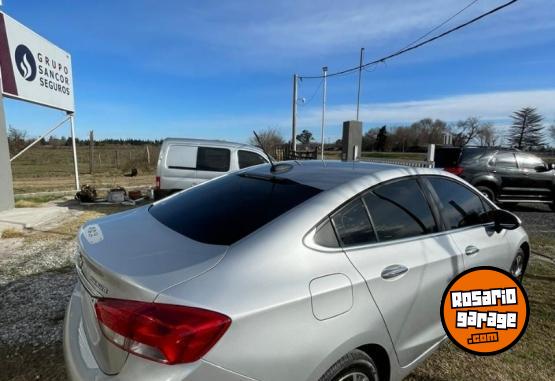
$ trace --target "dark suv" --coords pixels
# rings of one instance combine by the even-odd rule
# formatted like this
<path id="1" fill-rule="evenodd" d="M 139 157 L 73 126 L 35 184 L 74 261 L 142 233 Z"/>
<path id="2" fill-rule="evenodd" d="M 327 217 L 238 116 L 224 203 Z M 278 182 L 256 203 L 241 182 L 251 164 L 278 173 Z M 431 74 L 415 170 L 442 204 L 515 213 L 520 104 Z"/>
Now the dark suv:
<path id="1" fill-rule="evenodd" d="M 466 147 L 462 148 L 450 147 L 437 147 L 436 152 L 436 167 L 442 168 L 461 177 L 476 187 L 487 197 L 496 202 L 514 204 L 521 202 L 548 203 L 555 211 L 555 166 L 546 164 L 542 159 L 532 154 L 516 150 L 505 150 L 476 147 Z"/>

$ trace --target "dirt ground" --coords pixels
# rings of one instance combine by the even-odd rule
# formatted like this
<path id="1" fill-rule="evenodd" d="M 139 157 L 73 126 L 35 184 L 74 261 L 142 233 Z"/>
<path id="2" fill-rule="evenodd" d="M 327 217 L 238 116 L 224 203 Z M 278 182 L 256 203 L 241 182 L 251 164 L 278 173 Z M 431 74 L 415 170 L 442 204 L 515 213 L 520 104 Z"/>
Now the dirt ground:
<path id="1" fill-rule="evenodd" d="M 27 231 L 20 237 L 0 239 L 0 380 L 66 380 L 61 341 L 64 310 L 76 280 L 72 260 L 77 229 L 86 220 L 125 209 L 121 207 L 98 207 L 87 209 L 73 205 L 78 210 L 65 220 L 47 228 Z M 447 342 L 429 359 L 406 379 L 411 381 L 470 380 L 552 380 L 555 373 L 555 348 L 555 300 L 553 289 L 555 282 L 555 231 L 555 214 L 542 207 L 521 207 L 514 210 L 522 219 L 531 236 L 533 250 L 540 255 L 533 256 L 524 282 L 531 305 L 531 317 L 527 332 L 519 343 L 506 353 L 492 357 L 480 357 L 467 354 Z M 63 201 L 64 206 L 73 201 Z"/>

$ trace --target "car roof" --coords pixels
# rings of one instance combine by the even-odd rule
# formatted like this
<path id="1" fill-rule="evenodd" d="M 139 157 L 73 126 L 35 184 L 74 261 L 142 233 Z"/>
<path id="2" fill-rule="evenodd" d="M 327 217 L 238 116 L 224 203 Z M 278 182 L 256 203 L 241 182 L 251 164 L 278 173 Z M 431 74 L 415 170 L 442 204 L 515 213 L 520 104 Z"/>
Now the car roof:
<path id="1" fill-rule="evenodd" d="M 264 152 L 259 148 L 250 144 L 242 143 L 232 142 L 221 140 L 196 139 L 190 138 L 167 138 L 163 140 L 163 144 L 174 143 L 192 143 L 196 145 L 208 145 L 220 147 L 235 148 L 242 148 L 251 150 L 259 152 Z"/>
<path id="2" fill-rule="evenodd" d="M 278 163 L 281 164 L 290 164 L 290 169 L 283 172 L 271 173 L 271 165 L 259 165 L 243 171 L 260 176 L 273 176 L 279 179 L 287 179 L 325 191 L 334 188 L 357 182 L 372 183 L 376 183 L 399 177 L 414 175 L 431 174 L 437 174 L 450 177 L 447 172 L 431 168 L 424 168 L 382 163 L 357 161 L 355 162 L 347 162 L 331 160 L 307 160 L 305 161 L 288 161 Z"/>

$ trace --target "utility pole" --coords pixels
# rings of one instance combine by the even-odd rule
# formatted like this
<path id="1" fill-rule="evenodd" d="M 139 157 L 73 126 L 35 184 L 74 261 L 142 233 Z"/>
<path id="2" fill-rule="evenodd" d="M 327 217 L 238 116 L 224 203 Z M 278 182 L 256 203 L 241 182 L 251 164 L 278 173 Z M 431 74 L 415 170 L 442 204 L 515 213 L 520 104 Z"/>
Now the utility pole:
<path id="1" fill-rule="evenodd" d="M 358 80 L 357 104 L 356 113 L 356 121 L 359 121 L 359 110 L 360 104 L 361 84 L 362 68 L 364 56 L 364 48 L 361 48 L 360 53 L 359 73 Z"/>
<path id="2" fill-rule="evenodd" d="M 296 133 L 297 111 L 298 88 L 298 75 L 294 73 L 293 78 L 293 89 L 292 112 L 292 148 L 293 152 L 296 152 Z"/>
<path id="3" fill-rule="evenodd" d="M 326 67 L 322 67 L 323 73 L 323 89 L 322 110 L 321 132 L 321 159 L 324 160 L 324 136 L 325 114 L 326 103 L 327 83 L 327 74 L 328 68 Z"/>

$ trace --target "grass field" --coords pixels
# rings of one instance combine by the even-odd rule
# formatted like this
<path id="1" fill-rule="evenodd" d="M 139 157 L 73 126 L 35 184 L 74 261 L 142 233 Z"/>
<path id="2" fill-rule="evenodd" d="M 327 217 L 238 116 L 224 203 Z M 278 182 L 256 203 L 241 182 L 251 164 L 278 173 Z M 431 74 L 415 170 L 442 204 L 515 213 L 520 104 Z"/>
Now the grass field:
<path id="1" fill-rule="evenodd" d="M 77 151 L 80 177 L 81 184 L 91 184 L 99 188 L 109 188 L 118 185 L 126 187 L 149 185 L 154 185 L 154 174 L 159 153 L 159 146 L 149 146 L 150 164 L 147 159 L 146 146 L 118 145 L 94 146 L 93 163 L 93 173 L 89 174 L 89 147 L 79 146 Z M 14 190 L 15 194 L 38 192 L 65 191 L 74 190 L 73 162 L 71 147 L 35 146 L 12 162 L 12 170 L 14 181 Z M 136 177 L 127 177 L 123 175 L 129 173 L 132 168 L 136 168 L 140 174 Z"/>
<path id="2" fill-rule="evenodd" d="M 118 185 L 126 187 L 149 185 L 154 185 L 154 175 L 160 147 L 153 145 L 149 145 L 150 164 L 147 159 L 146 146 L 119 145 L 94 146 L 93 162 L 94 166 L 93 174 L 89 174 L 89 147 L 80 145 L 77 152 L 81 184 L 91 184 L 99 188 L 109 188 Z M 12 169 L 14 180 L 14 190 L 16 194 L 38 192 L 65 191 L 73 190 L 74 186 L 72 152 L 71 147 L 58 147 L 37 145 L 12 162 Z M 362 152 L 362 161 L 366 158 L 403 160 L 425 160 L 426 153 L 400 152 Z M 341 153 L 337 151 L 326 151 L 326 158 L 332 160 L 339 160 Z M 129 173 L 132 168 L 136 168 L 140 174 L 136 177 L 125 177 L 124 173 Z M 555 162 L 555 156 L 545 156 L 544 159 L 549 162 Z"/>

